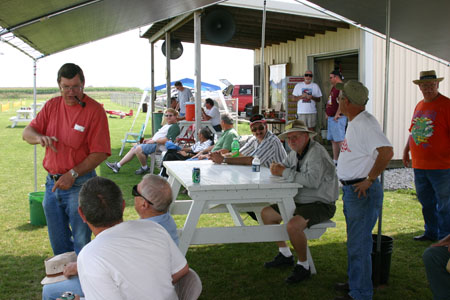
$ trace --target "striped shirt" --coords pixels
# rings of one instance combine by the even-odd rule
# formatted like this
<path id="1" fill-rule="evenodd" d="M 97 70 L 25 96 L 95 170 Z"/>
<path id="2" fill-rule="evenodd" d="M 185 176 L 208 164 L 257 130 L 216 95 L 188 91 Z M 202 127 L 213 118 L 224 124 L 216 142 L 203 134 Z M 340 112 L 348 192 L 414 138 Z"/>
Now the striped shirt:
<path id="1" fill-rule="evenodd" d="M 203 142 L 198 141 L 191 147 L 191 151 L 194 153 L 197 153 L 206 149 L 212 145 L 212 141 L 210 140 L 206 140 L 206 141 L 202 143 Z"/>
<path id="2" fill-rule="evenodd" d="M 254 136 L 250 138 L 244 146 L 240 149 L 240 153 L 244 156 L 258 156 L 262 166 L 269 167 L 272 162 L 281 163 L 285 159 L 287 155 L 285 150 L 282 144 L 278 138 L 271 131 L 267 131 L 266 135 L 261 143 L 259 143 L 258 139 Z"/>

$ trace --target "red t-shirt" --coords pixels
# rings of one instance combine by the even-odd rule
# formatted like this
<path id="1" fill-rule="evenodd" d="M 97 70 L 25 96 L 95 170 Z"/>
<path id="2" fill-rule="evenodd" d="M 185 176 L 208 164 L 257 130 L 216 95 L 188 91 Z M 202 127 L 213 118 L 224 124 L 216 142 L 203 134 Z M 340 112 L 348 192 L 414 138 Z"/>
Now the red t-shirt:
<path id="1" fill-rule="evenodd" d="M 87 104 L 84 108 L 79 105 L 68 106 L 61 96 L 49 99 L 34 120 L 30 124 L 36 131 L 47 136 L 55 136 L 59 141 L 53 143 L 58 151 L 57 153 L 47 147 L 43 163 L 44 168 L 51 174 L 63 174 L 79 164 L 91 153 L 104 153 L 111 156 L 110 138 L 107 118 L 103 107 L 97 102 L 85 94 L 82 100 Z"/>
<path id="2" fill-rule="evenodd" d="M 450 99 L 441 94 L 436 100 L 426 103 L 422 100 L 417 105 L 414 112 L 410 128 L 411 135 L 409 139 L 409 143 L 412 159 L 412 167 L 419 169 L 450 169 Z"/>
<path id="3" fill-rule="evenodd" d="M 334 117 L 339 107 L 337 100 L 340 91 L 334 87 L 332 87 L 326 106 L 326 112 L 327 116 L 332 117 Z"/>

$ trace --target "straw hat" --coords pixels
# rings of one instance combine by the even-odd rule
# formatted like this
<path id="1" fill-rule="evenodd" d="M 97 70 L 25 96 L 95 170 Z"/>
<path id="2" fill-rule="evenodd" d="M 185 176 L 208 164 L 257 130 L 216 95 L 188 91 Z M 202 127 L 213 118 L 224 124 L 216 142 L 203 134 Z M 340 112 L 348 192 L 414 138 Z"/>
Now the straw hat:
<path id="1" fill-rule="evenodd" d="M 64 267 L 68 264 L 72 262 L 77 262 L 77 257 L 76 253 L 72 251 L 73 252 L 68 252 L 49 258 L 44 261 L 45 266 L 46 276 L 41 282 L 42 285 L 63 281 L 68 279 L 63 274 Z"/>
<path id="2" fill-rule="evenodd" d="M 439 82 L 443 80 L 444 79 L 443 77 L 439 78 L 437 78 L 435 70 L 430 70 L 428 71 L 421 71 L 420 74 L 420 79 L 418 80 L 413 80 L 414 85 L 415 84 L 418 84 L 428 82 L 432 82 L 436 81 Z"/>
<path id="3" fill-rule="evenodd" d="M 286 125 L 285 129 L 286 131 L 279 135 L 279 139 L 284 140 L 287 136 L 288 133 L 295 132 L 305 132 L 309 133 L 310 137 L 312 137 L 316 135 L 316 132 L 312 131 L 309 130 L 305 123 L 301 120 L 295 120 L 287 125 Z"/>

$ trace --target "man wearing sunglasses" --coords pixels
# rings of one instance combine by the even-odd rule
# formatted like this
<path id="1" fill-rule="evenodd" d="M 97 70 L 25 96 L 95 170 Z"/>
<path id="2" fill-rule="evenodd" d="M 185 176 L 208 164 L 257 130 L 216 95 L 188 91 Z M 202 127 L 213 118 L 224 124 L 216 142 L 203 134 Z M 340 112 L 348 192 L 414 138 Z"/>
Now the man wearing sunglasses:
<path id="1" fill-rule="evenodd" d="M 179 240 L 177 232 L 177 227 L 173 217 L 169 214 L 168 209 L 172 201 L 172 191 L 169 184 L 165 178 L 151 174 L 146 174 L 139 184 L 135 185 L 132 189 L 132 195 L 134 196 L 135 204 L 135 209 L 141 219 L 150 220 L 159 224 L 166 229 L 177 246 L 179 244 Z"/>
<path id="2" fill-rule="evenodd" d="M 297 119 L 301 120 L 308 126 L 309 130 L 314 131 L 316 126 L 317 120 L 317 115 L 316 102 L 319 102 L 322 96 L 321 90 L 317 84 L 312 82 L 313 76 L 312 71 L 308 70 L 304 72 L 304 82 L 300 82 L 295 85 L 293 92 L 294 100 L 298 101 L 297 108 Z"/>
<path id="3" fill-rule="evenodd" d="M 105 162 L 108 167 L 115 173 L 119 172 L 121 167 L 130 161 L 136 156 L 141 164 L 141 167 L 135 171 L 135 175 L 141 175 L 149 172 L 150 170 L 147 164 L 147 157 L 158 150 L 165 151 L 165 143 L 170 140 L 174 142 L 176 138 L 180 133 L 180 129 L 177 123 L 177 118 L 178 112 L 171 108 L 166 110 L 164 115 L 166 124 L 157 131 L 152 138 L 145 139 L 142 144 L 134 146 L 119 162 Z"/>
<path id="4" fill-rule="evenodd" d="M 287 155 L 285 150 L 279 139 L 270 131 L 267 129 L 267 125 L 264 116 L 258 114 L 250 117 L 250 128 L 253 134 L 253 135 L 240 150 L 240 156 L 250 156 L 254 157 L 257 156 L 260 160 L 261 165 L 268 168 L 272 162 L 280 163 L 285 159 Z M 219 151 L 211 155 L 212 160 L 217 163 L 222 163 L 226 156 L 221 154 Z"/>

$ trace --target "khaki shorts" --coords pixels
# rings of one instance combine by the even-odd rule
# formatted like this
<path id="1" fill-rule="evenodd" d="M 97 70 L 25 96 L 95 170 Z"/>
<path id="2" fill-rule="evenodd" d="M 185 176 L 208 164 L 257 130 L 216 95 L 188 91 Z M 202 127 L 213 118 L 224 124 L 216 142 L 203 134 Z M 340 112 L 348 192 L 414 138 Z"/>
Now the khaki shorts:
<path id="1" fill-rule="evenodd" d="M 306 125 L 309 128 L 314 128 L 316 127 L 317 119 L 317 114 L 315 113 L 311 113 L 313 114 L 298 114 L 297 117 L 298 120 L 302 120 Z"/>
<path id="2" fill-rule="evenodd" d="M 309 219 L 308 224 L 308 228 L 313 225 L 318 224 L 327 220 L 330 220 L 334 215 L 337 207 L 333 204 L 326 204 L 322 202 L 316 202 L 314 203 L 303 204 L 295 203 L 296 207 L 294 215 L 300 215 L 305 219 Z M 274 204 L 270 206 L 279 213 L 278 205 Z"/>

